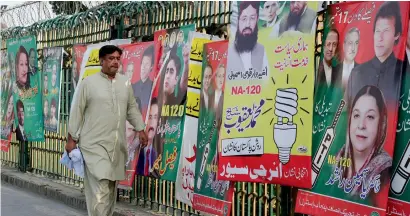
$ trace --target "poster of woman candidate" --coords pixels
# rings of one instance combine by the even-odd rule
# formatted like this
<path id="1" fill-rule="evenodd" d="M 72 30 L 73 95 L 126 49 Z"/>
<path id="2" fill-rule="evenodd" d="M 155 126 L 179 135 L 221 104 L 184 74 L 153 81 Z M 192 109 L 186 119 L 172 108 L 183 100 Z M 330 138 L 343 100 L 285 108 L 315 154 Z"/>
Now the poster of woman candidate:
<path id="1" fill-rule="evenodd" d="M 307 188 L 311 187 L 310 178 L 312 150 L 311 146 L 314 84 L 314 46 L 315 42 L 316 14 L 319 2 L 294 1 L 288 2 L 258 1 L 242 1 L 233 3 L 233 12 L 237 18 L 232 20 L 230 37 L 223 100 L 223 108 L 221 112 L 221 144 L 218 162 L 218 180 L 272 183 Z"/>
<path id="2" fill-rule="evenodd" d="M 188 78 L 190 45 L 188 42 L 188 33 L 195 30 L 194 24 L 175 28 L 157 31 L 154 34 L 155 49 L 157 58 L 155 62 L 155 68 L 158 72 L 151 98 L 149 115 L 156 118 L 152 122 L 148 121 L 147 127 L 149 140 L 148 145 L 144 150 L 143 163 L 137 163 L 141 170 L 146 174 L 150 172 L 152 176 L 171 181 L 175 181 L 178 168 L 179 156 L 181 147 L 185 114 L 186 95 L 188 86 Z M 150 135 L 155 135 L 153 141 Z"/>
<path id="3" fill-rule="evenodd" d="M 41 73 L 38 69 L 36 38 L 33 36 L 25 36 L 27 37 L 17 38 L 7 40 L 7 48 L 8 56 L 10 57 L 9 66 L 14 68 L 14 73 L 12 73 L 13 95 L 16 131 L 16 136 L 19 141 L 44 141 L 44 130 L 42 106 L 41 81 Z"/>
<path id="4" fill-rule="evenodd" d="M 232 182 L 220 180 L 218 176 L 218 144 L 222 121 L 221 120 L 223 103 L 226 67 L 228 55 L 228 41 L 219 41 L 217 42 L 207 43 L 204 47 L 203 62 L 201 71 L 202 75 L 202 87 L 200 92 L 199 115 L 197 130 L 197 144 L 194 182 L 191 186 L 194 192 L 192 204 L 194 209 L 216 215 L 230 215 L 233 191 L 233 186 Z M 188 170 L 184 175 L 190 175 Z"/>
<path id="5" fill-rule="evenodd" d="M 402 77 L 402 82 L 400 94 L 397 129 L 396 130 L 396 140 L 394 149 L 394 153 L 392 171 L 393 171 L 390 188 L 390 192 L 386 212 L 387 215 L 410 215 L 410 187 L 409 183 L 410 175 L 410 105 L 410 67 L 409 63 L 410 53 L 410 35 L 408 31 L 407 35 L 406 52 L 403 64 L 405 69 L 404 69 Z"/>
<path id="6" fill-rule="evenodd" d="M 153 79 L 155 78 L 154 69 L 154 42 L 142 42 L 144 43 L 139 43 L 120 45 L 120 48 L 124 51 L 122 52 L 120 68 L 125 69 L 118 72 L 128 77 L 132 85 L 136 102 L 145 122 L 147 121 L 146 115 L 153 84 Z M 126 160 L 126 179 L 119 182 L 119 185 L 124 188 L 132 188 L 136 172 L 138 159 L 141 153 L 139 143 L 139 139 L 136 135 L 131 124 L 126 120 L 126 137 L 128 153 L 128 157 Z"/>
<path id="7" fill-rule="evenodd" d="M 398 105 L 400 90 L 407 31 L 409 2 L 367 2 L 343 3 L 332 5 L 328 8 L 325 23 L 323 54 L 318 70 L 318 78 L 316 86 L 313 123 L 312 191 L 300 190 L 297 195 L 296 212 L 319 215 L 323 214 L 330 215 L 384 215 L 386 210 L 391 176 L 393 151 L 395 143 Z"/>
<path id="8" fill-rule="evenodd" d="M 63 47 L 54 47 L 50 48 L 43 48 L 43 68 L 42 78 L 43 82 L 42 86 L 43 106 L 43 110 L 44 126 L 46 130 L 53 132 L 58 132 L 59 126 L 60 97 L 61 93 L 61 81 L 62 77 L 61 75 L 63 60 Z"/>

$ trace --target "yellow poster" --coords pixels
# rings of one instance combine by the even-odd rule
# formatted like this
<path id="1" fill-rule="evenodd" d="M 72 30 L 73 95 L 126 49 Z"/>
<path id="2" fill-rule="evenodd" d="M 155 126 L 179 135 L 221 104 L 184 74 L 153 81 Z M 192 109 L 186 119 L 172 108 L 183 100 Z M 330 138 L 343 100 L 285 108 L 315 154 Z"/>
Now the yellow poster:
<path id="1" fill-rule="evenodd" d="M 202 64 L 197 62 L 194 62 L 189 65 L 188 86 L 190 87 L 200 89 L 201 87 L 201 74 Z"/>
<path id="2" fill-rule="evenodd" d="M 257 2 L 234 2 L 233 7 L 234 18 L 232 22 L 224 94 L 223 111 L 218 166 L 219 179 L 240 181 L 272 183 L 308 188 L 311 186 L 311 177 L 312 117 L 314 86 L 314 57 L 317 2 Z M 296 23 L 294 19 L 299 19 Z"/>

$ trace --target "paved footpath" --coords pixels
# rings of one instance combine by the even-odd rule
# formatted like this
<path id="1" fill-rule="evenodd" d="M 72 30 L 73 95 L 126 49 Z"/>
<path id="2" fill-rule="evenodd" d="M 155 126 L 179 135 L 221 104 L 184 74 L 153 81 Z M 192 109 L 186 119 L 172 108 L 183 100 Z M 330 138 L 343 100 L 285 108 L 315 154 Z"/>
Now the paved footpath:
<path id="1" fill-rule="evenodd" d="M 28 173 L 22 173 L 13 168 L 1 166 L 1 200 L 1 215 L 8 216 L 86 216 L 86 206 L 84 194 L 76 187 L 59 183 L 54 180 Z M 121 202 L 117 202 L 115 209 L 114 216 L 143 216 L 164 215 L 164 210 L 160 212 L 134 205 Z"/>
<path id="2" fill-rule="evenodd" d="M 63 216 L 85 216 L 87 215 L 86 211 L 82 210 L 78 210 L 70 207 L 61 203 L 27 191 L 10 185 L 11 184 L 3 183 L 1 186 L 1 215 L 14 216 L 57 216 L 55 215 Z"/>

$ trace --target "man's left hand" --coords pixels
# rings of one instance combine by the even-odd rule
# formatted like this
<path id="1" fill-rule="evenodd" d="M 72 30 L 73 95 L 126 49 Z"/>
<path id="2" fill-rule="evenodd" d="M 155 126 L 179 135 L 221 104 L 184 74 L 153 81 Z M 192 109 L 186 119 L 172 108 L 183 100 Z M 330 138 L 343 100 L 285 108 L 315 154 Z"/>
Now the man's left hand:
<path id="1" fill-rule="evenodd" d="M 136 132 L 138 133 L 138 134 L 141 148 L 145 148 L 146 147 L 148 143 L 148 139 L 147 135 L 144 130 Z"/>

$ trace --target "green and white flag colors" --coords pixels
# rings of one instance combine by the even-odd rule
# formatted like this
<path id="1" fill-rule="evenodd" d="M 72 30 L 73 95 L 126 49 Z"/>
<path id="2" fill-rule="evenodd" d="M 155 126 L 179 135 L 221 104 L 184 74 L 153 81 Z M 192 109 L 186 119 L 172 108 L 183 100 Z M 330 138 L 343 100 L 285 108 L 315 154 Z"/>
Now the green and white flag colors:
<path id="1" fill-rule="evenodd" d="M 63 47 L 54 47 L 50 48 L 43 48 L 43 58 L 44 56 L 42 71 L 43 69 L 42 78 L 43 112 L 44 124 L 45 129 L 52 132 L 58 132 L 59 128 L 59 119 L 61 87 L 61 81 L 62 77 L 61 75 L 63 59 Z"/>
<path id="2" fill-rule="evenodd" d="M 218 180 L 217 176 L 218 170 L 218 147 L 219 133 L 221 126 L 222 109 L 217 108 L 222 106 L 223 94 L 218 94 L 217 89 L 223 89 L 222 87 L 225 83 L 225 78 L 228 49 L 228 41 L 219 41 L 205 44 L 203 51 L 203 60 L 201 78 L 200 105 L 200 109 L 198 124 L 196 156 L 195 172 L 194 193 L 192 205 L 194 209 L 216 215 L 230 215 L 233 191 L 233 184 L 228 181 Z"/>
<path id="3" fill-rule="evenodd" d="M 176 182 L 176 199 L 190 206 L 192 206 L 194 187 L 194 179 L 196 159 L 197 137 L 198 120 L 200 109 L 200 93 L 202 81 L 201 77 L 202 69 L 202 57 L 204 44 L 212 41 L 213 40 L 219 40 L 218 37 L 190 31 L 188 40 L 191 45 L 190 54 L 187 96 L 186 113 L 183 136 L 181 151 Z"/>
<path id="4" fill-rule="evenodd" d="M 16 135 L 18 140 L 23 141 L 44 141 L 44 127 L 42 107 L 41 80 L 41 73 L 38 68 L 38 63 L 36 39 L 33 35 L 15 39 L 17 38 L 7 40 L 7 51 L 10 58 L 10 67 L 15 68 L 14 73 L 12 73 L 13 92 L 13 96 L 15 111 L 15 115 Z"/>

